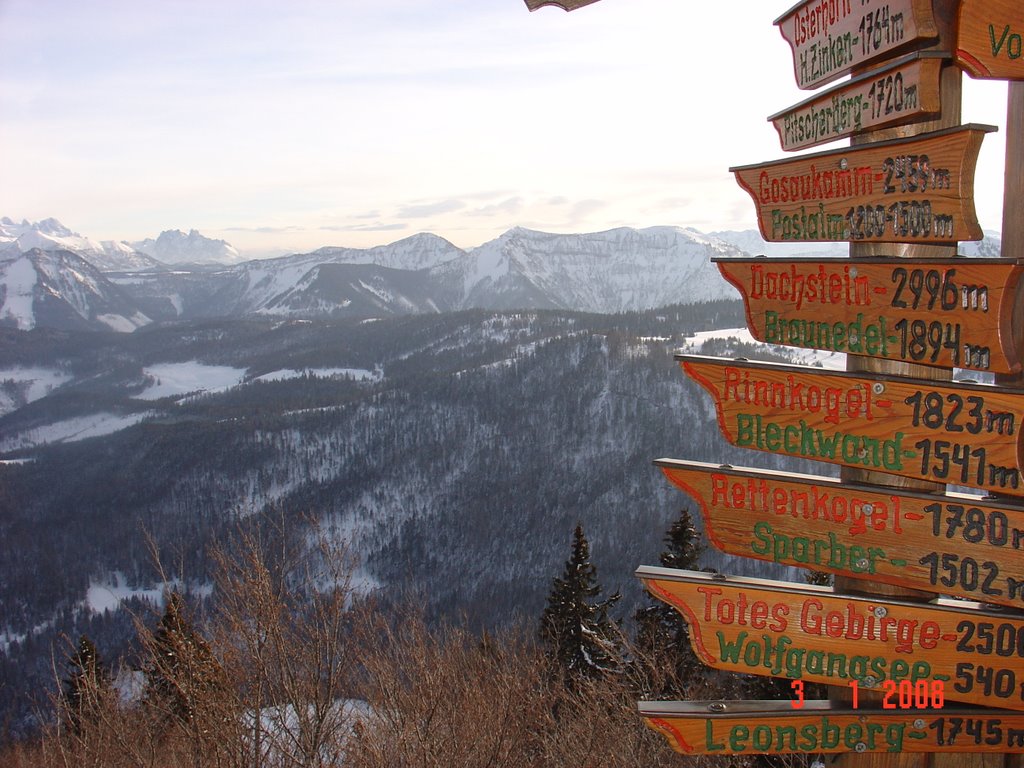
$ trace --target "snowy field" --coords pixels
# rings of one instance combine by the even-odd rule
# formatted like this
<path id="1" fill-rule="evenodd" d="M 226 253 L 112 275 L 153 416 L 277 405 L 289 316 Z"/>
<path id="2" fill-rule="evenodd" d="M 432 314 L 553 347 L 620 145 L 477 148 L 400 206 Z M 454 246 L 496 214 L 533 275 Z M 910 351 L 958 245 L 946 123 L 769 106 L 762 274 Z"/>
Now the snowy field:
<path id="1" fill-rule="evenodd" d="M 108 413 L 98 413 L 67 419 L 0 438 L 0 452 L 28 449 L 44 444 L 71 442 L 111 434 L 134 425 L 151 416 L 152 411 L 123 415 Z"/>
<path id="2" fill-rule="evenodd" d="M 72 375 L 54 368 L 35 366 L 18 366 L 16 367 L 0 368 L 0 384 L 8 384 L 20 393 L 20 397 L 13 397 L 10 393 L 0 390 L 0 416 L 10 413 L 23 405 L 41 399 L 70 380 Z"/>
<path id="3" fill-rule="evenodd" d="M 793 347 L 787 347 L 762 343 L 755 340 L 747 328 L 732 328 L 697 333 L 689 339 L 680 351 L 690 354 L 699 354 L 706 341 L 731 338 L 743 343 L 757 345 L 789 358 L 795 364 L 819 367 L 830 370 L 846 370 L 846 354 Z"/>
<path id="4" fill-rule="evenodd" d="M 134 398 L 145 400 L 154 400 L 170 397 L 178 397 L 194 393 L 212 393 L 224 391 L 242 383 L 247 375 L 246 369 L 204 364 L 197 361 L 156 364 L 143 369 L 143 375 L 154 382 Z"/>
<path id="5" fill-rule="evenodd" d="M 258 376 L 253 380 L 266 382 L 287 380 L 308 376 L 314 378 L 346 378 L 358 381 L 378 381 L 382 379 L 382 374 L 381 370 L 371 371 L 366 369 L 346 368 L 318 368 L 316 369 L 282 369 Z"/>

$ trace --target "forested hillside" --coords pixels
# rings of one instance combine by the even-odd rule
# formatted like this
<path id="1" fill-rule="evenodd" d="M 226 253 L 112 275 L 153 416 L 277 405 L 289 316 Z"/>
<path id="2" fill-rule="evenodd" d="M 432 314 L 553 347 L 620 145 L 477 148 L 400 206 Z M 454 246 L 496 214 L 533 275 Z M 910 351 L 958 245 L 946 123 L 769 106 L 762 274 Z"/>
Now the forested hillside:
<path id="1" fill-rule="evenodd" d="M 740 305 L 724 302 L 612 316 L 557 312 L 510 313 L 472 312 L 368 321 L 317 322 L 254 320 L 158 327 L 129 335 L 6 331 L 2 339 L 5 358 L 26 369 L 60 372 L 62 385 L 0 418 L 0 434 L 8 448 L 1 478 L 0 631 L 4 708 L 23 710 L 25 690 L 44 690 L 54 639 L 84 632 L 114 648 L 130 634 L 126 615 L 112 598 L 158 589 L 168 577 L 199 597 L 209 591 L 209 545 L 244 520 L 257 520 L 300 539 L 316 527 L 336 541 L 348 541 L 359 558 L 362 588 L 380 587 L 384 598 L 414 595 L 429 617 L 464 617 L 475 627 L 535 621 L 577 522 L 584 523 L 604 585 L 624 591 L 623 615 L 630 614 L 640 592 L 631 571 L 655 559 L 664 530 L 686 501 L 650 462 L 662 456 L 764 466 L 774 458 L 727 447 L 717 432 L 710 403 L 676 366 L 671 354 L 693 331 L 742 325 Z M 186 370 L 199 380 L 204 373 L 234 371 L 237 382 L 216 392 L 186 394 L 191 384 L 160 379 Z M 110 423 L 91 439 L 68 433 L 67 424 Z M 146 539 L 154 542 L 168 574 L 156 574 Z M 738 574 L 760 566 L 737 560 L 724 568 Z M 8 391 L 25 391 L 9 371 Z M 102 413 L 124 421 L 95 421 Z"/>

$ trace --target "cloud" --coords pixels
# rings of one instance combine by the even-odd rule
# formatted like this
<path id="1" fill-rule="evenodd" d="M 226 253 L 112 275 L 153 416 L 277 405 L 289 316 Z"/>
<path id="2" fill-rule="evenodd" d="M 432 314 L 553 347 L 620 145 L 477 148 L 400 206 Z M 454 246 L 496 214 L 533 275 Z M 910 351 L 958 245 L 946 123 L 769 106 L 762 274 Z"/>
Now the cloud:
<path id="1" fill-rule="evenodd" d="M 511 197 L 499 203 L 481 207 L 471 211 L 467 215 L 479 217 L 486 217 L 500 215 L 506 216 L 519 214 L 522 210 L 524 201 L 521 197 Z"/>
<path id="2" fill-rule="evenodd" d="M 569 219 L 570 223 L 575 223 L 581 221 L 591 214 L 603 208 L 607 207 L 607 202 L 595 199 L 586 199 L 573 204 L 569 214 Z"/>
<path id="3" fill-rule="evenodd" d="M 397 218 L 425 218 L 445 213 L 449 213 L 461 210 L 467 206 L 463 201 L 453 199 L 449 199 L 443 201 L 428 203 L 408 205 L 401 207 L 396 215 Z"/>
<path id="4" fill-rule="evenodd" d="M 357 232 L 394 231 L 407 229 L 409 225 L 402 223 L 392 223 L 388 224 L 380 223 L 374 224 L 331 225 L 325 225 L 317 228 L 324 231 Z"/>
<path id="5" fill-rule="evenodd" d="M 231 232 L 242 232 L 262 234 L 274 234 L 303 231 L 302 227 L 292 225 L 288 226 L 272 227 L 273 226 L 250 227 L 244 227 L 238 226 L 225 228 L 220 231 Z"/>
<path id="6" fill-rule="evenodd" d="M 687 208 L 696 201 L 691 197 L 671 197 L 661 199 L 653 206 L 653 210 L 658 211 L 670 210 L 671 211 L 678 211 Z"/>

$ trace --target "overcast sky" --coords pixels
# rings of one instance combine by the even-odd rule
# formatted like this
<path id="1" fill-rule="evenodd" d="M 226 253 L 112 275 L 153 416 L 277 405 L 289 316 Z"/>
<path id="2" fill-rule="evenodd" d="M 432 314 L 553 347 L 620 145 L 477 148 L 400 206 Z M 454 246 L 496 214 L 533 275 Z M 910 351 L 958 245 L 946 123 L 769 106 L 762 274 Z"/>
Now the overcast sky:
<path id="1" fill-rule="evenodd" d="M 618 226 L 678 225 L 707 230 L 756 228 L 753 205 L 727 168 L 784 157 L 767 117 L 809 96 L 795 88 L 790 51 L 772 23 L 791 1 L 604 0 L 569 14 L 550 6 L 529 14 L 522 0 L 159 0 L 0 0 L 0 215 L 33 220 L 51 216 L 93 239 L 141 239 L 175 227 L 225 239 L 250 255 L 310 250 L 323 245 L 371 246 L 430 230 L 463 247 L 479 245 L 515 225 L 556 232 L 598 231 Z M 986 138 L 975 187 L 982 227 L 996 229 L 1001 225 L 1003 140 L 997 133 Z M 965 80 L 964 121 L 1005 125 L 1006 84 Z"/>

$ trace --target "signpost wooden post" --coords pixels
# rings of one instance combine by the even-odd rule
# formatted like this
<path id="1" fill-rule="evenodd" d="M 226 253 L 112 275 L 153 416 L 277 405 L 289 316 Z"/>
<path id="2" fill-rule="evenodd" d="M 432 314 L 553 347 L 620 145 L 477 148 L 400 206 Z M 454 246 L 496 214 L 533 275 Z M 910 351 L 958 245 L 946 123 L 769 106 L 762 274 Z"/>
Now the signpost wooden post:
<path id="1" fill-rule="evenodd" d="M 709 541 L 718 549 L 730 554 L 916 589 L 934 591 L 1017 608 L 1024 608 L 1024 508 L 1020 504 L 958 493 L 935 495 L 844 483 L 839 479 L 667 459 L 655 461 L 671 483 L 691 497 L 700 511 Z"/>
<path id="2" fill-rule="evenodd" d="M 1024 228 L 1015 209 L 1024 188 L 1024 91 L 1011 85 L 1003 261 L 959 266 L 955 243 L 982 237 L 973 209 L 973 168 L 986 126 L 960 126 L 960 71 L 941 63 L 952 48 L 958 65 L 977 77 L 1024 79 L 1024 23 L 1018 0 L 803 0 L 775 22 L 792 49 L 797 86 L 811 89 L 850 74 L 852 79 L 773 117 L 785 151 L 851 137 L 849 149 L 732 170 L 757 203 L 761 233 L 770 241 L 849 241 L 853 258 L 841 267 L 828 261 L 719 265 L 745 295 L 752 330 L 780 343 L 848 352 L 848 374 L 824 374 L 726 361 L 717 373 L 683 357 L 683 365 L 716 396 L 720 424 L 735 444 L 838 463 L 842 480 L 660 461 L 667 475 L 701 504 L 713 542 L 738 554 L 836 571 L 836 590 L 647 568 L 637 571 L 650 589 L 689 617 L 695 649 L 712 665 L 796 680 L 853 681 L 864 688 L 832 687 L 830 697 L 849 706 L 807 701 L 787 712 L 786 703 L 645 703 L 643 717 L 683 753 L 865 752 L 843 757 L 843 767 L 956 768 L 999 764 L 1004 754 L 1024 752 L 1024 707 L 1024 619 L 970 604 L 928 600 L 937 588 L 1017 607 L 1024 568 L 1017 561 L 1024 507 L 1018 501 L 942 494 L 945 482 L 971 484 L 1014 497 L 1024 495 L 1020 487 L 1021 321 L 1015 308 L 1024 256 Z M 995 372 L 1002 388 L 948 383 L 952 366 Z M 531 11 L 545 4 L 572 10 L 597 0 L 525 0 Z M 952 699 L 1003 708 L 962 710 L 938 703 L 947 685 Z M 818 302 L 792 290 L 799 279 L 806 289 L 818 275 Z M 903 711 L 886 712 L 886 702 L 903 693 Z M 913 759 L 913 752 L 936 753 L 929 762 Z"/>
<path id="3" fill-rule="evenodd" d="M 950 243 L 960 240 L 980 240 L 983 235 L 975 214 L 973 176 L 984 133 L 996 130 L 991 126 L 969 125 L 907 138 L 730 169 L 755 203 L 761 235 L 768 242 L 813 241 Z"/>
<path id="4" fill-rule="evenodd" d="M 740 291 L 746 307 L 747 326 L 754 338 L 767 343 L 863 355 L 931 365 L 1011 373 L 1020 371 L 1024 331 L 1024 317 L 1014 311 L 1023 289 L 1024 261 L 997 259 L 896 260 L 889 258 L 846 259 L 714 259 L 723 277 Z M 866 330 L 876 341 L 868 345 Z"/>

